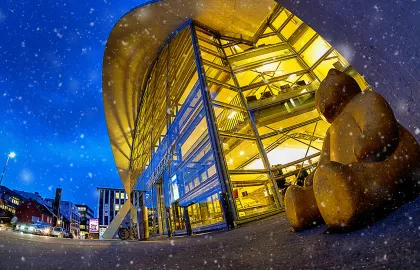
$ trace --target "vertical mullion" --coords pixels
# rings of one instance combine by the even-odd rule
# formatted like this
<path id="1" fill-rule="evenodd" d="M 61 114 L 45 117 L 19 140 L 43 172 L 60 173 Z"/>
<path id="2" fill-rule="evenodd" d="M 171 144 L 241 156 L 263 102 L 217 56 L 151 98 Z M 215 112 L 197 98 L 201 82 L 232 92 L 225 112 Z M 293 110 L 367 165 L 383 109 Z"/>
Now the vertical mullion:
<path id="1" fill-rule="evenodd" d="M 232 193 L 227 168 L 223 154 L 223 150 L 220 143 L 221 142 L 217 127 L 216 119 L 209 94 L 207 90 L 207 85 L 202 61 L 201 59 L 195 26 L 192 22 L 190 26 L 191 35 L 199 82 L 200 82 L 200 89 L 203 101 L 203 106 L 206 112 L 206 122 L 207 122 L 210 140 L 215 157 L 215 161 L 221 184 L 222 190 L 227 196 L 222 195 L 221 202 L 224 211 L 225 220 L 228 227 L 233 227 L 237 214 L 235 203 L 232 200 Z"/>

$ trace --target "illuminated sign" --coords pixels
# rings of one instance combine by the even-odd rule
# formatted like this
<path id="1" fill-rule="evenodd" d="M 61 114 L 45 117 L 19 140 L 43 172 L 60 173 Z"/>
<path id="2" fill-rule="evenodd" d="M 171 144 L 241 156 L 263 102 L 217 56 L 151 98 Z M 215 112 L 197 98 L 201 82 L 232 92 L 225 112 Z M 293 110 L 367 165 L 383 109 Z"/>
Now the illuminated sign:
<path id="1" fill-rule="evenodd" d="M 170 163 L 171 163 L 174 150 L 175 150 L 175 144 L 173 144 L 165 155 L 161 160 L 154 171 L 153 172 L 151 176 L 148 180 L 146 184 L 147 188 L 150 189 L 159 179 L 163 173 L 167 168 Z"/>
<path id="2" fill-rule="evenodd" d="M 99 231 L 99 220 L 96 218 L 90 218 L 89 221 L 89 233 L 98 233 Z"/>
<path id="3" fill-rule="evenodd" d="M 109 216 L 109 204 L 105 204 L 104 209 L 104 216 Z"/>

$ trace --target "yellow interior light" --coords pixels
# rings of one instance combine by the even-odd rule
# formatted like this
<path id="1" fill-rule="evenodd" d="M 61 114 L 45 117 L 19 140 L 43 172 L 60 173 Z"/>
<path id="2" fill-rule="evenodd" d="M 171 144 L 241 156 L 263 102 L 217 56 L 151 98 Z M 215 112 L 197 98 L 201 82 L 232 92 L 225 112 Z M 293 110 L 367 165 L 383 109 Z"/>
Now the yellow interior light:
<path id="1" fill-rule="evenodd" d="M 238 112 L 234 111 L 228 116 L 228 119 L 232 119 L 237 113 Z"/>

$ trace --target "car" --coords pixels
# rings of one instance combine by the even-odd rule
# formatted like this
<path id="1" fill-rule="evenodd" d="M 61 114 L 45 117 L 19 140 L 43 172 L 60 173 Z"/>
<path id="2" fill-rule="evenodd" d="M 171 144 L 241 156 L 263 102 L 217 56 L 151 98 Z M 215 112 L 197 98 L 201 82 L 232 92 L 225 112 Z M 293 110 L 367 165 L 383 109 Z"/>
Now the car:
<path id="1" fill-rule="evenodd" d="M 51 226 L 44 226 L 43 228 L 43 232 L 42 230 L 41 235 L 48 236 L 52 235 L 51 234 L 52 228 Z"/>
<path id="2" fill-rule="evenodd" d="M 35 227 L 32 233 L 32 234 L 37 235 L 41 235 L 42 229 L 43 231 L 43 226 L 41 225 L 35 225 Z"/>
<path id="3" fill-rule="evenodd" d="M 39 225 L 35 225 L 35 230 L 34 228 L 33 234 L 38 235 L 45 235 L 47 236 L 51 234 L 51 228 L 50 226 L 38 224 Z"/>
<path id="4" fill-rule="evenodd" d="M 24 233 L 27 233 L 32 234 L 35 228 L 35 225 L 33 224 L 28 224 L 24 225 L 21 225 L 20 227 L 20 231 Z"/>
<path id="5" fill-rule="evenodd" d="M 55 227 L 51 230 L 51 234 L 50 235 L 54 237 L 59 237 L 64 238 L 65 236 L 65 229 L 60 227 Z"/>

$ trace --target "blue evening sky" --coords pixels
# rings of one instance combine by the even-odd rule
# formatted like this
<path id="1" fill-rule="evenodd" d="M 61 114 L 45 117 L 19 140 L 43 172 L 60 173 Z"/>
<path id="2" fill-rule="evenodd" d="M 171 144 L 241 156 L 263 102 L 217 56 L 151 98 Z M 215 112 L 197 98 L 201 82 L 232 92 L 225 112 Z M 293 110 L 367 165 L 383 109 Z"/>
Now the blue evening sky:
<path id="1" fill-rule="evenodd" d="M 16 151 L 17 157 L 10 161 L 2 184 L 10 188 L 33 192 L 37 191 L 44 197 L 54 197 L 55 188 L 59 185 L 63 188 L 63 199 L 78 203 L 86 203 L 96 210 L 97 203 L 96 186 L 122 187 L 113 159 L 105 122 L 101 88 L 101 75 L 103 55 L 106 41 L 113 26 L 124 14 L 145 0 L 91 0 L 87 1 L 71 0 L 1 0 L 0 5 L 0 165 L 2 170 L 9 151 Z"/>

